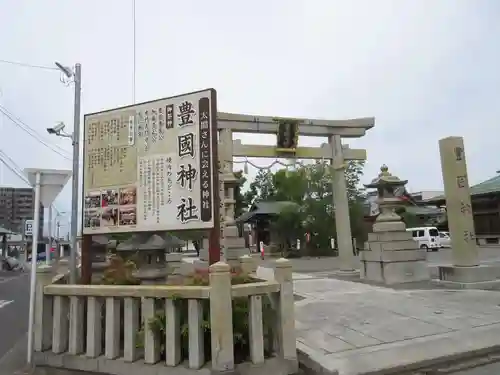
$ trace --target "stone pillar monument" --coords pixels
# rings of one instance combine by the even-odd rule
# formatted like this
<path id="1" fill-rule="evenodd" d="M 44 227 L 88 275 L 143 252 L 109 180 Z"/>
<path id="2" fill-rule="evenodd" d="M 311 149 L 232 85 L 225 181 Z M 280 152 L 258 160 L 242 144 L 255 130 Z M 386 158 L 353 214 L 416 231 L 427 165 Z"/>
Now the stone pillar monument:
<path id="1" fill-rule="evenodd" d="M 497 281 L 498 267 L 481 265 L 479 260 L 478 249 L 476 242 L 466 162 L 463 137 L 447 137 L 439 141 L 442 171 L 446 201 L 446 207 L 451 239 L 453 262 L 453 266 L 438 266 L 439 278 L 438 283 L 462 288 L 488 288 L 500 284 L 500 280 Z"/>
<path id="2" fill-rule="evenodd" d="M 403 204 L 399 198 L 395 197 L 394 192 L 397 187 L 403 186 L 408 182 L 391 175 L 388 171 L 388 167 L 384 165 L 381 169 L 381 173 L 370 184 L 364 185 L 368 188 L 377 188 L 378 198 L 377 202 L 380 208 L 380 212 L 373 226 L 373 233 L 368 233 L 368 241 L 365 245 L 365 250 L 360 253 L 361 266 L 360 275 L 361 279 L 387 284 L 394 284 L 429 280 L 430 277 L 426 262 L 426 250 L 419 249 L 417 243 L 413 240 L 411 232 L 406 232 L 406 226 L 394 209 Z"/>
<path id="3" fill-rule="evenodd" d="M 330 136 L 329 141 L 333 149 L 332 161 L 333 171 L 333 181 L 332 185 L 333 193 L 333 201 L 335 209 L 335 217 L 340 265 L 339 273 L 344 274 L 350 274 L 354 275 L 358 273 L 356 269 L 354 254 L 353 249 L 349 209 L 349 205 L 345 175 L 346 164 L 343 156 L 341 140 L 341 136 Z"/>

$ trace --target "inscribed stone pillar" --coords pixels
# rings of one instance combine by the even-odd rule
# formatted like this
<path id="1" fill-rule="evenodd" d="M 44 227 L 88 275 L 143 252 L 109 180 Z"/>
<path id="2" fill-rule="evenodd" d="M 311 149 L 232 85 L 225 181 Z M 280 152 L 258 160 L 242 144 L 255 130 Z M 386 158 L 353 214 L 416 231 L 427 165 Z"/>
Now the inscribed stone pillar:
<path id="1" fill-rule="evenodd" d="M 345 176 L 345 167 L 342 150 L 341 136 L 329 136 L 329 142 L 333 149 L 332 161 L 333 167 L 333 181 L 332 185 L 333 193 L 333 200 L 335 208 L 335 218 L 340 265 L 340 271 L 344 271 L 351 272 L 355 270 L 351 230 L 350 224 L 349 205 L 347 193 L 347 186 Z"/>
<path id="2" fill-rule="evenodd" d="M 476 243 L 472 209 L 471 205 L 470 190 L 468 181 L 466 161 L 463 138 L 461 137 L 447 137 L 439 141 L 442 171 L 446 201 L 446 207 L 451 239 L 453 262 L 455 266 L 467 267 L 479 265 L 478 249 Z"/>

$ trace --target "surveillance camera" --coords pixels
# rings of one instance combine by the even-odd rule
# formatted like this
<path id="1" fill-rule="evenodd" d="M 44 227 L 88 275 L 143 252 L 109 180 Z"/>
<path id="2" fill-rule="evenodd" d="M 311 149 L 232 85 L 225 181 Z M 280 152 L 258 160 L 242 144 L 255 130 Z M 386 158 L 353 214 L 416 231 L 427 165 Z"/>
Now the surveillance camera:
<path id="1" fill-rule="evenodd" d="M 52 128 L 47 128 L 47 132 L 50 134 L 55 134 L 57 135 L 61 133 L 65 127 L 65 125 L 63 122 L 59 122 L 57 125 Z"/>
<path id="2" fill-rule="evenodd" d="M 56 133 L 59 133 L 63 131 L 65 127 L 65 124 L 63 122 L 59 122 L 56 126 L 53 127 L 55 128 L 53 128 Z"/>

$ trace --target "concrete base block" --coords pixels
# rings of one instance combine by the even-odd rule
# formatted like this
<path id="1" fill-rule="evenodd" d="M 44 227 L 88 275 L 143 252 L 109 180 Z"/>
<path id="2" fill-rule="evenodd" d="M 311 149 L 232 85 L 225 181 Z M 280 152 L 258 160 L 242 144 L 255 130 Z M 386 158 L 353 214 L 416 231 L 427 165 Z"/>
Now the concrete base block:
<path id="1" fill-rule="evenodd" d="M 438 278 L 431 281 L 435 284 L 451 288 L 466 289 L 492 289 L 500 286 L 500 267 L 489 265 L 481 265 L 470 267 L 448 266 L 437 266 Z"/>
<path id="2" fill-rule="evenodd" d="M 364 251 L 360 252 L 360 261 L 375 262 L 399 262 L 422 261 L 427 259 L 427 254 L 426 250 L 418 250 L 414 249 L 412 250 L 408 250 L 386 251 L 378 250 Z"/>
<path id="3" fill-rule="evenodd" d="M 390 241 L 398 241 L 413 240 L 412 233 L 405 230 L 404 231 L 394 232 L 371 233 L 368 233 L 368 242 L 377 241 L 385 242 Z"/>
<path id="4" fill-rule="evenodd" d="M 416 244 L 412 238 L 408 240 L 404 240 L 380 241 L 374 241 L 368 242 L 368 250 L 378 250 L 390 252 L 394 251 L 407 250 L 415 250 Z"/>
<path id="5" fill-rule="evenodd" d="M 263 374 L 284 375 L 289 375 L 296 374 L 298 370 L 298 365 L 297 360 L 289 360 L 277 358 L 272 358 L 266 359 L 264 363 L 260 365 L 254 365 L 250 363 L 244 363 L 236 365 L 234 370 L 221 373 L 211 370 L 211 362 L 207 362 L 201 369 L 189 369 L 187 361 L 176 366 L 172 367 L 166 366 L 161 362 L 153 365 L 145 363 L 141 360 L 130 363 L 121 358 L 110 360 L 103 357 L 93 358 L 88 358 L 82 355 L 56 354 L 49 352 L 34 352 L 34 361 L 38 368 L 45 366 L 54 367 L 60 369 L 65 369 L 68 373 L 72 370 L 96 373 L 103 373 L 111 375 L 128 375 L 132 374 L 155 375 L 209 375 L 220 374 L 259 375 Z M 51 374 L 54 372 L 46 372 Z"/>
<path id="6" fill-rule="evenodd" d="M 360 278 L 366 280 L 381 283 L 389 285 L 412 282 L 425 281 L 430 280 L 430 274 L 425 260 L 401 261 L 386 262 L 382 261 L 362 261 L 361 262 Z"/>
<path id="7" fill-rule="evenodd" d="M 468 289 L 491 290 L 496 290 L 500 289 L 500 280 L 496 280 L 480 282 L 467 282 L 469 283 L 459 282 L 445 281 L 437 279 L 434 279 L 430 281 L 434 285 L 449 289 Z"/>
<path id="8" fill-rule="evenodd" d="M 373 226 L 373 232 L 377 233 L 378 232 L 392 232 L 394 231 L 399 232 L 404 231 L 406 230 L 406 226 L 403 222 L 399 221 L 400 222 L 375 222 Z"/>
<path id="9" fill-rule="evenodd" d="M 340 276 L 343 277 L 355 277 L 360 276 L 360 270 L 359 270 L 353 269 L 355 270 L 338 270 L 334 271 L 334 275 Z"/>
<path id="10" fill-rule="evenodd" d="M 244 238 L 236 237 L 227 237 L 224 239 L 226 248 L 245 248 L 245 242 Z"/>
<path id="11" fill-rule="evenodd" d="M 240 256 L 249 255 L 251 254 L 247 248 L 243 248 L 239 247 L 241 248 L 226 248 L 225 255 L 224 253 L 224 258 L 228 261 L 232 260 L 236 260 L 239 261 Z"/>
<path id="12" fill-rule="evenodd" d="M 239 232 L 237 226 L 233 225 L 229 225 L 229 226 L 224 227 L 224 237 L 228 238 L 229 237 L 233 237 L 239 238 Z"/>

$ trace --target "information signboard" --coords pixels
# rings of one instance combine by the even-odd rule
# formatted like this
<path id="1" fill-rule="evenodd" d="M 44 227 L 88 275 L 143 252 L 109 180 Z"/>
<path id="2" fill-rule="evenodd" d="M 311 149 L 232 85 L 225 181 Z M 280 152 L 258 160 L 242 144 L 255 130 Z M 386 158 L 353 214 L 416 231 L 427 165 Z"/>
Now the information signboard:
<path id="1" fill-rule="evenodd" d="M 197 229 L 210 229 L 214 227 L 214 203 L 214 193 L 218 186 L 214 186 L 214 172 L 217 173 L 217 121 L 216 90 L 208 89 L 202 91 L 87 115 L 85 116 L 84 159 L 84 205 L 83 234 L 101 234 L 117 232 L 170 231 Z"/>

